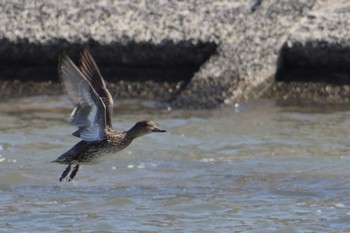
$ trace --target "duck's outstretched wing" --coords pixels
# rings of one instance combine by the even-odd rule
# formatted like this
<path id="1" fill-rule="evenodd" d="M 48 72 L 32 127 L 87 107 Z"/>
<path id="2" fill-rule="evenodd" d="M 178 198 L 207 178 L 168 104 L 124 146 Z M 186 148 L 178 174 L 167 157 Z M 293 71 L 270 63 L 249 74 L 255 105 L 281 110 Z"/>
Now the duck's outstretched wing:
<path id="1" fill-rule="evenodd" d="M 111 128 L 112 128 L 113 101 L 113 99 L 110 93 L 107 88 L 103 78 L 92 56 L 87 48 L 84 45 L 80 55 L 80 61 L 79 68 L 80 70 L 83 74 L 85 78 L 89 81 L 96 92 L 102 100 L 104 102 L 106 109 L 106 125 Z"/>
<path id="2" fill-rule="evenodd" d="M 58 68 L 59 76 L 69 98 L 75 107 L 71 115 L 71 123 L 80 128 L 72 134 L 84 140 L 87 141 L 103 140 L 106 136 L 106 115 L 105 106 L 103 102 L 96 92 L 82 73 L 68 56 L 64 55 L 60 57 Z"/>

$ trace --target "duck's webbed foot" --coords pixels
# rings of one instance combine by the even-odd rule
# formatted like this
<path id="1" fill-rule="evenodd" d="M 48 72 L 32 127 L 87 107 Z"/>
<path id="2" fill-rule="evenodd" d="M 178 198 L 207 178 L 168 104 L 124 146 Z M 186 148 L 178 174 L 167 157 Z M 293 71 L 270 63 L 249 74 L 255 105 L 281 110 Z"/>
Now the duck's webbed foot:
<path id="1" fill-rule="evenodd" d="M 71 169 L 71 164 L 68 165 L 68 166 L 64 171 L 61 176 L 59 180 L 60 182 L 67 176 Z"/>
<path id="2" fill-rule="evenodd" d="M 72 181 L 78 172 L 80 167 L 78 163 L 73 169 L 73 170 L 70 175 L 70 177 L 68 181 L 68 182 Z"/>

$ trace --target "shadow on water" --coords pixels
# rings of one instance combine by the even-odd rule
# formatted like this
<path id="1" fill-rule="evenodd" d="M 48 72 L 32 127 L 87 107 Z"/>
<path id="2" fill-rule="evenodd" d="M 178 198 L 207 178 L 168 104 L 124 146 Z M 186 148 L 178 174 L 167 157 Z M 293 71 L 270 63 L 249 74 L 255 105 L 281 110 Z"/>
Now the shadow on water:
<path id="1" fill-rule="evenodd" d="M 289 103 L 285 101 L 281 101 L 281 102 L 277 101 L 277 106 L 281 107 L 281 111 L 288 112 L 293 112 L 308 113 L 312 114 L 313 113 L 321 113 L 328 114 L 338 112 L 345 112 L 350 111 L 350 105 L 349 103 L 339 104 L 316 103 Z"/>

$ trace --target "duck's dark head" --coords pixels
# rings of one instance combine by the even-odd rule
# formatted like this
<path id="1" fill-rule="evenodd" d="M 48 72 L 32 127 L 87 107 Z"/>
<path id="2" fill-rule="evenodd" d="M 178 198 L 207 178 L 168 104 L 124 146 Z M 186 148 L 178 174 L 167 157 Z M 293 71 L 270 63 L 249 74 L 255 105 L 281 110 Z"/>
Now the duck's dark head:
<path id="1" fill-rule="evenodd" d="M 166 130 L 159 129 L 155 124 L 153 121 L 144 120 L 146 121 L 141 121 L 136 123 L 127 133 L 127 134 L 133 138 L 139 137 L 150 133 L 157 132 L 166 132 Z"/>

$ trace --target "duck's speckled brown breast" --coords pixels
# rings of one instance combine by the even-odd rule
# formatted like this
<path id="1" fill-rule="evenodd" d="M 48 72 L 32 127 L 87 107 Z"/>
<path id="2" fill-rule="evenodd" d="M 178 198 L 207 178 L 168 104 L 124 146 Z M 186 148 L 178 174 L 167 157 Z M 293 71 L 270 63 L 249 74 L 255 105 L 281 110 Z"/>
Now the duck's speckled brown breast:
<path id="1" fill-rule="evenodd" d="M 58 158 L 55 162 L 66 164 L 73 163 L 71 164 L 86 163 L 90 163 L 100 159 L 105 156 L 109 154 L 113 154 L 118 152 L 122 150 L 126 147 L 131 143 L 133 139 L 127 137 L 125 132 L 118 132 L 113 130 L 109 130 L 107 134 L 107 138 L 101 141 L 95 141 L 89 142 L 85 141 L 81 141 L 68 151 Z"/>
<path id="2" fill-rule="evenodd" d="M 107 135 L 107 139 L 103 140 L 104 141 L 95 142 L 91 145 L 83 152 L 78 154 L 77 159 L 73 159 L 80 163 L 89 162 L 100 159 L 105 156 L 109 154 L 116 153 L 122 150 L 128 146 L 133 141 L 125 136 L 125 133 L 121 133 L 114 131 L 109 131 Z"/>

